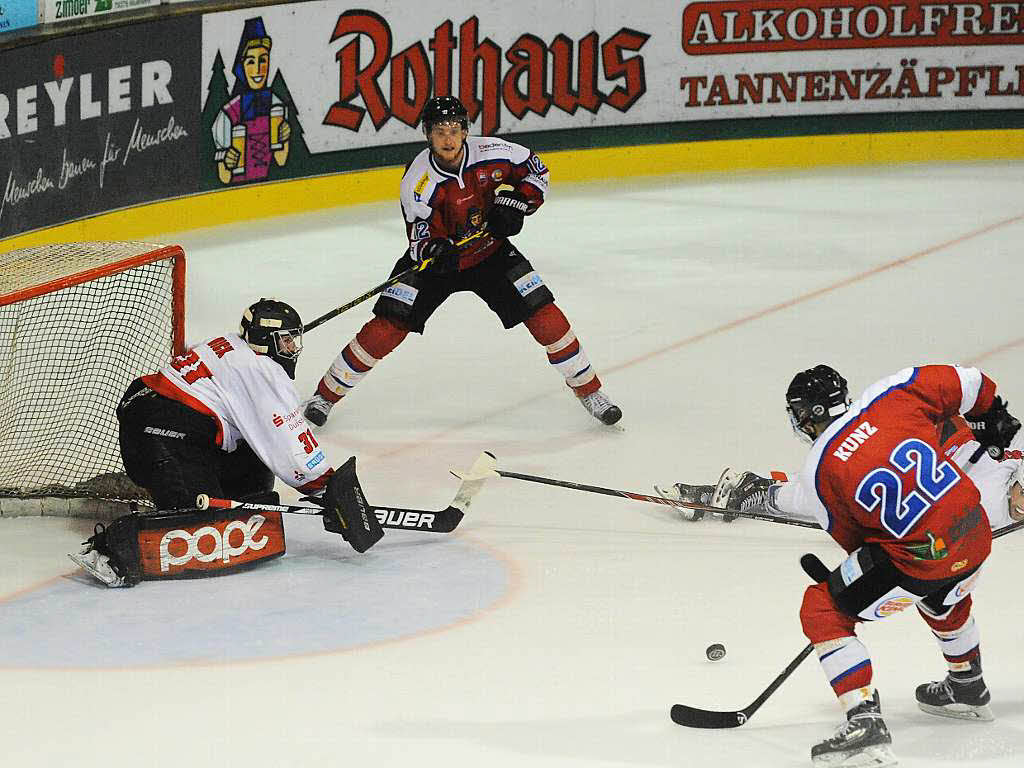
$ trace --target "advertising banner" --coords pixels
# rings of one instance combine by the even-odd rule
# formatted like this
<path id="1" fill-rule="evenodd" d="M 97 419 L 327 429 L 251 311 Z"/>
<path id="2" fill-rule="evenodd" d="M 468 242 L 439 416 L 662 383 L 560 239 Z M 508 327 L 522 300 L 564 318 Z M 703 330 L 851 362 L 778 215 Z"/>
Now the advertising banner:
<path id="1" fill-rule="evenodd" d="M 117 12 L 138 10 L 145 7 L 159 5 L 162 0 L 40 0 L 43 8 L 43 17 L 44 23 L 58 23 Z"/>
<path id="2" fill-rule="evenodd" d="M 908 0 L 897 5 L 861 0 L 813 0 L 752 2 L 748 0 L 685 3 L 679 40 L 686 63 L 679 77 L 682 112 L 691 119 L 960 110 L 1021 109 L 1024 105 L 1024 18 L 1022 3 L 930 3 Z"/>
<path id="3" fill-rule="evenodd" d="M 639 108 L 648 89 L 647 74 L 662 66 L 666 85 L 679 74 L 669 74 L 669 60 L 680 56 L 677 36 L 664 34 L 661 61 L 645 61 L 652 35 L 671 9 L 678 29 L 678 5 L 654 3 L 654 12 L 639 12 L 623 4 L 573 0 L 557 4 L 528 0 L 516 4 L 515 12 L 497 5 L 478 12 L 469 4 L 424 0 L 414 3 L 371 0 L 358 7 L 326 0 L 208 14 L 203 19 L 203 142 L 204 177 L 214 187 L 343 169 L 345 153 L 423 141 L 417 122 L 425 102 L 436 94 L 458 94 L 468 107 L 477 135 L 640 122 L 646 115 Z M 370 157 L 363 165 L 402 164 L 409 157 Z"/>
<path id="4" fill-rule="evenodd" d="M 408 161 L 412 147 L 406 147 L 401 158 L 381 151 L 375 160 L 368 150 L 422 142 L 416 121 L 428 97 L 455 94 L 468 106 L 473 133 L 485 135 L 618 127 L 621 143 L 629 144 L 630 125 L 644 125 L 648 136 L 662 124 L 667 129 L 698 121 L 928 111 L 1024 109 L 1024 3 L 927 3 L 911 0 L 895 5 L 859 0 L 796 0 L 612 3 L 577 0 L 555 3 L 521 0 L 512 14 L 506 6 L 479 7 L 436 0 L 408 4 L 387 0 L 368 0 L 358 6 L 323 0 L 210 14 L 203 21 L 203 109 L 201 150 L 205 185 L 215 187 L 343 169 L 352 157 L 363 157 L 363 166 Z M 574 146 L 588 146 L 587 134 L 578 134 Z"/>
<path id="5" fill-rule="evenodd" d="M 196 146 L 199 104 L 200 18 L 184 16 L 51 40 L 0 52 L 0 72 L 6 73 L 0 88 L 0 237 L 152 200 L 193 193 L 198 185 Z"/>
<path id="6" fill-rule="evenodd" d="M 39 25 L 39 0 L 0 0 L 0 34 L 14 30 Z"/>

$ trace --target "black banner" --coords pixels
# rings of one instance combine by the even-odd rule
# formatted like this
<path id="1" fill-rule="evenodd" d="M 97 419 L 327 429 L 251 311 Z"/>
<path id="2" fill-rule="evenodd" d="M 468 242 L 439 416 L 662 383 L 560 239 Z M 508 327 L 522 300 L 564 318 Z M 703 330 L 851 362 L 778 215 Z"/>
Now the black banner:
<path id="1" fill-rule="evenodd" d="M 201 61 L 201 16 L 193 15 L 77 35 L 0 52 L 0 238 L 106 211 L 195 192 L 198 188 L 199 80 Z"/>

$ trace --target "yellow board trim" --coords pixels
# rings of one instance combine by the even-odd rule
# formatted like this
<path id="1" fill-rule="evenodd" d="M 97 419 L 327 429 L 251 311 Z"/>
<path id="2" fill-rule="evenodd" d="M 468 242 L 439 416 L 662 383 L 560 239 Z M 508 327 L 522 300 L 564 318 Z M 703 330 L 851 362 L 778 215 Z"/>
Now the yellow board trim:
<path id="1" fill-rule="evenodd" d="M 724 140 L 546 152 L 542 153 L 556 183 L 683 173 L 722 172 L 744 170 L 786 170 L 824 167 L 958 162 L 1024 158 L 1024 129 L 887 133 Z M 125 209 L 2 240 L 4 251 L 50 243 L 90 240 L 144 240 L 159 233 L 190 230 L 342 206 L 397 199 L 402 168 L 388 167 L 246 187 L 226 189 Z"/>

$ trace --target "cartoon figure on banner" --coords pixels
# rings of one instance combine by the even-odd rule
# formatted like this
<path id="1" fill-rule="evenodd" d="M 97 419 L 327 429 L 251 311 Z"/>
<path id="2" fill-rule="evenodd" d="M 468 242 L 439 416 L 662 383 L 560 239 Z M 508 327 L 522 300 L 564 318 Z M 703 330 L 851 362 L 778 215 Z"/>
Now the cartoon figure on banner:
<path id="1" fill-rule="evenodd" d="M 286 113 L 286 106 L 268 87 L 271 41 L 260 16 L 245 21 L 232 69 L 235 79 L 230 99 L 220 110 L 212 127 L 218 176 L 223 185 L 266 179 L 272 162 L 283 167 L 288 159 L 291 130 Z"/>

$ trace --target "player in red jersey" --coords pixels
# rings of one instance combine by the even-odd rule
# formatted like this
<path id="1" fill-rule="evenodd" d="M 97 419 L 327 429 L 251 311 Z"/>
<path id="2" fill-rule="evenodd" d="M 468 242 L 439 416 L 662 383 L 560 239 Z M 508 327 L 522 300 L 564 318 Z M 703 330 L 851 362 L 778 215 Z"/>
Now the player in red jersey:
<path id="1" fill-rule="evenodd" d="M 970 612 L 972 591 L 991 546 L 991 528 L 978 490 L 967 474 L 944 453 L 940 426 L 960 414 L 975 423 L 975 444 L 1001 454 L 1021 426 L 995 394 L 996 385 L 978 369 L 939 365 L 905 369 L 869 387 L 856 402 L 849 401 L 846 380 L 826 365 L 798 373 L 785 394 L 793 430 L 813 447 L 798 476 L 783 484 L 745 472 L 717 495 L 719 504 L 739 510 L 753 503 L 782 516 L 815 519 L 850 556 L 822 582 L 806 589 L 800 614 L 802 625 L 848 718 L 833 737 L 812 747 L 812 762 L 822 765 L 894 765 L 890 734 L 882 718 L 868 651 L 854 633 L 857 622 L 883 619 L 914 605 L 935 636 L 949 667 L 946 679 L 917 687 L 917 705 L 927 713 L 964 719 L 991 720 L 990 695 L 982 676 L 979 632 Z"/>
<path id="2" fill-rule="evenodd" d="M 608 399 L 587 356 L 545 282 L 509 239 L 520 232 L 525 216 L 533 215 L 545 200 L 549 172 L 537 155 L 521 145 L 495 138 L 468 136 L 468 112 L 458 99 L 448 96 L 430 100 L 424 110 L 421 123 L 429 145 L 409 164 L 401 183 L 401 201 L 410 245 L 391 272 L 393 276 L 418 264 L 424 268 L 385 290 L 373 308 L 374 316 L 340 352 L 303 410 L 306 420 L 323 426 L 330 411 L 379 361 L 396 348 L 410 331 L 422 334 L 428 318 L 452 293 L 471 290 L 486 302 L 507 330 L 523 322 L 588 412 L 607 426 L 621 419 L 621 410 Z"/>

